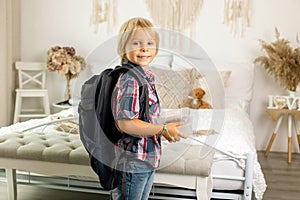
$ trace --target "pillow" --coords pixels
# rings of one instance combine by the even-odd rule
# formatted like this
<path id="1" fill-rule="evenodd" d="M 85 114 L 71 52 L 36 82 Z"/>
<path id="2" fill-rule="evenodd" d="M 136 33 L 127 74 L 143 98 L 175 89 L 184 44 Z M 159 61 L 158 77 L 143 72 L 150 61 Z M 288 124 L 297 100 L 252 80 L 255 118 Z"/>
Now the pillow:
<path id="1" fill-rule="evenodd" d="M 151 63 L 151 66 L 158 66 L 171 68 L 173 57 L 171 54 L 161 54 L 157 55 Z"/>
<path id="2" fill-rule="evenodd" d="M 215 74 L 215 72 L 211 73 L 214 69 L 218 71 L 220 75 L 224 86 L 226 87 L 227 83 L 231 73 L 231 70 L 218 70 L 214 63 L 207 57 L 205 58 L 199 58 L 199 59 L 191 57 L 184 57 L 174 56 L 172 62 L 172 69 L 176 70 L 189 69 L 194 67 L 198 69 L 203 75 L 203 76 Z"/>
<path id="3" fill-rule="evenodd" d="M 252 99 L 253 92 L 254 78 L 254 65 L 251 63 L 242 62 L 238 63 L 228 62 L 217 61 L 216 64 L 218 69 L 221 70 L 228 69 L 226 70 L 231 70 L 231 74 L 229 80 L 228 78 L 227 87 L 225 87 L 225 94 L 226 102 L 229 103 L 233 103 L 237 104 L 241 107 L 247 111 L 249 109 L 248 107 Z"/>
<path id="4" fill-rule="evenodd" d="M 208 58 L 197 58 L 191 57 L 185 56 L 187 57 L 174 56 L 173 58 L 172 65 L 172 69 L 178 70 L 181 69 L 185 69 L 194 67 L 200 69 L 201 73 L 203 71 L 205 71 L 205 69 L 212 69 L 210 68 L 214 67 L 214 63 Z"/>
<path id="5" fill-rule="evenodd" d="M 230 77 L 232 71 L 230 70 L 218 70 L 217 72 L 220 76 L 223 86 L 226 87 L 228 86 L 228 81 Z M 200 80 L 199 78 L 199 82 L 194 83 L 197 84 L 194 86 L 203 87 L 208 87 L 206 86 L 202 86 L 203 82 L 206 82 L 202 80 L 209 77 L 210 76 L 215 76 L 216 74 L 216 72 L 211 72 L 213 73 L 204 73 L 203 78 L 202 76 Z"/>
<path id="6" fill-rule="evenodd" d="M 195 82 L 193 87 L 195 88 L 199 87 L 206 91 L 206 93 L 203 97 L 203 100 L 207 102 L 212 105 L 213 105 L 212 94 L 210 93 L 214 90 L 218 92 L 215 93 L 219 93 L 220 88 L 223 84 L 223 89 L 224 87 L 226 88 L 228 83 L 229 77 L 230 79 L 231 71 L 229 70 L 222 70 L 215 72 L 205 73 L 203 77 L 200 78 Z M 220 75 L 220 79 L 214 79 L 214 81 L 210 81 L 210 84 L 208 84 L 207 80 L 213 78 L 211 77 L 215 76 L 219 74 Z M 220 84 L 216 84 L 216 81 L 220 81 L 221 79 L 221 83 Z M 215 96 L 215 98 L 220 98 L 220 96 Z M 219 88 L 216 88 L 217 87 Z"/>
<path id="7" fill-rule="evenodd" d="M 162 68 L 151 66 L 150 69 L 155 75 L 155 79 L 156 89 L 160 100 L 161 108 L 178 108 L 178 106 L 183 100 L 185 98 L 189 95 L 193 88 L 194 84 L 201 76 L 197 69 L 194 68 L 182 70 L 174 70 Z"/>
<path id="8" fill-rule="evenodd" d="M 225 88 L 228 86 L 228 82 L 232 72 L 231 70 L 223 70 L 219 71 L 219 72 L 221 76 L 222 82 Z"/>

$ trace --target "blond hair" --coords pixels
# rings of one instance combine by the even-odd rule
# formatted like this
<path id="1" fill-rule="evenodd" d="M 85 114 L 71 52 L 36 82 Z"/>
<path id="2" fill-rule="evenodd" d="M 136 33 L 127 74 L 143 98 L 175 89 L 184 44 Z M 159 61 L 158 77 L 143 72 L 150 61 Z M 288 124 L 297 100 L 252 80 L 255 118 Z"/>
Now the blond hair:
<path id="1" fill-rule="evenodd" d="M 144 18 L 136 17 L 137 18 L 132 18 L 125 22 L 121 27 L 119 32 L 118 43 L 118 54 L 120 55 L 121 59 L 121 65 L 126 57 L 126 53 L 125 48 L 127 43 L 131 37 L 134 32 L 135 29 L 140 28 L 146 29 L 150 29 L 154 28 L 154 25 L 148 20 Z M 151 31 L 153 31 L 155 35 L 156 47 L 156 48 L 158 52 L 159 44 L 159 37 L 157 32 L 153 30 Z"/>

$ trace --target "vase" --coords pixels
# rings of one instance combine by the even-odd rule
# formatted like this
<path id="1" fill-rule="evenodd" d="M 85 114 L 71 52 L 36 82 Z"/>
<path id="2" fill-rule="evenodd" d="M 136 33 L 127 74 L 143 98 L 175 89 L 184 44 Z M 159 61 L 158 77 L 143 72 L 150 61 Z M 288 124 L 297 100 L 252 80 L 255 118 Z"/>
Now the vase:
<path id="1" fill-rule="evenodd" d="M 296 95 L 296 91 L 294 91 L 288 90 L 288 93 L 290 97 L 295 97 Z"/>
<path id="2" fill-rule="evenodd" d="M 66 77 L 66 83 L 67 81 L 66 88 L 66 97 L 68 101 L 71 97 L 71 92 L 70 85 L 71 77 L 68 75 L 64 76 Z"/>

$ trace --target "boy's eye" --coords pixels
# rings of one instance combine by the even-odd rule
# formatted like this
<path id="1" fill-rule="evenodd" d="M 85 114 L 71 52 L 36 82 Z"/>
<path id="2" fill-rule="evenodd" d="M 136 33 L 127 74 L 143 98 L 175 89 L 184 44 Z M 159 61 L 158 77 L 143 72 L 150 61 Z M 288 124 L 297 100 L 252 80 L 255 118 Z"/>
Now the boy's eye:
<path id="1" fill-rule="evenodd" d="M 131 45 L 135 47 L 135 48 L 139 48 L 143 46 L 154 47 L 156 45 L 154 41 L 140 42 L 142 41 L 132 41 Z"/>
<path id="2" fill-rule="evenodd" d="M 136 46 L 139 46 L 140 44 L 140 42 L 136 41 L 135 40 L 132 44 Z"/>
<path id="3" fill-rule="evenodd" d="M 149 46 L 154 46 L 156 44 L 152 41 L 151 41 L 149 42 L 148 43 Z"/>

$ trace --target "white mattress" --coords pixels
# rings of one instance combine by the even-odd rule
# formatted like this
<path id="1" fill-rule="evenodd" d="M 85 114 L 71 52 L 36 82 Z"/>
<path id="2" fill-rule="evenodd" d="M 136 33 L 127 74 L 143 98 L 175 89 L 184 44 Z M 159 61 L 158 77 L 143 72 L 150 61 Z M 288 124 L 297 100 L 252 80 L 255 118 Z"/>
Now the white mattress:
<path id="1" fill-rule="evenodd" d="M 215 177 L 216 175 L 218 176 L 220 175 L 225 176 L 223 175 L 230 176 L 243 177 L 244 172 L 243 170 L 235 161 L 231 160 L 221 160 L 219 161 L 215 161 L 213 164 L 212 169 L 212 173 Z M 217 190 L 242 190 L 243 188 L 243 182 L 234 180 L 228 180 L 224 181 L 223 179 L 214 179 L 213 184 L 213 188 Z"/>

